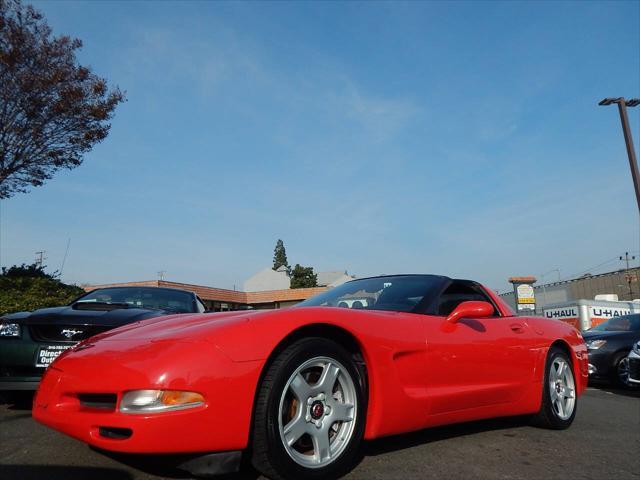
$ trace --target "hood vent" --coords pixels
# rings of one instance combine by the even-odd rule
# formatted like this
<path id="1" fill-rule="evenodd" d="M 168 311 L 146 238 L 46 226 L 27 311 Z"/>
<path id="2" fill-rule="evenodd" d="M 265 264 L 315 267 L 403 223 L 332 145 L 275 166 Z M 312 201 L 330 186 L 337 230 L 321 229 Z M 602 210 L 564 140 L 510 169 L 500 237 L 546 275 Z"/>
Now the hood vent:
<path id="1" fill-rule="evenodd" d="M 110 311 L 118 309 L 126 309 L 130 307 L 130 305 L 126 303 L 116 303 L 80 301 L 73 304 L 72 307 L 75 310 L 107 311 Z"/>

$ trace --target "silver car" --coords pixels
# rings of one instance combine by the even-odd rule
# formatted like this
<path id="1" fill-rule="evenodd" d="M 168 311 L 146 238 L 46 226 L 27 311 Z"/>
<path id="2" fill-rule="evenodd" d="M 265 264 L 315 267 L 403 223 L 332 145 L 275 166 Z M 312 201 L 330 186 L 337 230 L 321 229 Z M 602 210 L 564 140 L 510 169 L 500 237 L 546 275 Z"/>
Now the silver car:
<path id="1" fill-rule="evenodd" d="M 630 385 L 640 386 L 640 340 L 634 344 L 632 349 L 627 358 L 628 370 L 629 374 L 628 381 Z"/>

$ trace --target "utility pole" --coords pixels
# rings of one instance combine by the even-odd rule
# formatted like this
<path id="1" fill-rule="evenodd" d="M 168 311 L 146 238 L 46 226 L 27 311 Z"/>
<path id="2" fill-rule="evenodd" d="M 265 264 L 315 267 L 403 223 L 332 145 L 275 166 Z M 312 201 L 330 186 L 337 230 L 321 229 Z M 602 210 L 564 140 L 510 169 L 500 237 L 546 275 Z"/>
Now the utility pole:
<path id="1" fill-rule="evenodd" d="M 616 98 L 606 98 L 599 102 L 599 106 L 607 106 L 615 103 L 618 105 L 621 122 L 630 166 L 632 178 L 634 186 L 639 213 L 640 213 L 640 175 L 634 149 L 630 126 L 626 110 L 626 107 L 635 107 L 640 104 L 640 99 L 632 99 L 626 100 L 622 97 Z"/>
<path id="2" fill-rule="evenodd" d="M 44 260 L 46 260 L 45 253 L 46 255 L 46 251 L 38 251 L 36 252 L 35 253 L 36 257 L 35 258 L 35 263 L 38 268 L 42 268 L 43 266 Z"/>
<path id="3" fill-rule="evenodd" d="M 630 261 L 636 260 L 634 259 L 637 258 L 633 255 L 629 255 L 629 252 L 625 252 L 625 254 L 624 256 L 620 256 L 619 259 L 621 261 L 625 261 L 626 263 L 626 270 L 629 270 L 630 266 Z"/>
<path id="4" fill-rule="evenodd" d="M 634 255 L 629 255 L 629 252 L 625 252 L 625 255 L 619 257 L 620 261 L 625 261 L 626 265 L 625 274 L 625 279 L 628 285 L 630 300 L 633 298 L 633 292 L 632 285 L 633 281 L 637 279 L 636 275 L 629 273 L 630 265 L 630 261 L 636 260 Z"/>

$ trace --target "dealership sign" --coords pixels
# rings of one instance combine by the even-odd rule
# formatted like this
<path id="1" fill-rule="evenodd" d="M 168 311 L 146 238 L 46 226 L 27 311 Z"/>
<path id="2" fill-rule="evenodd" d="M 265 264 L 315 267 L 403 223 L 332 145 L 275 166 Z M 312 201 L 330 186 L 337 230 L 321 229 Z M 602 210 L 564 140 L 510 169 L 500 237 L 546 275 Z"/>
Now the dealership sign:
<path id="1" fill-rule="evenodd" d="M 513 284 L 516 308 L 518 312 L 528 313 L 535 312 L 536 308 L 535 292 L 532 285 L 536 281 L 535 277 L 514 277 L 509 278 L 509 282 Z"/>

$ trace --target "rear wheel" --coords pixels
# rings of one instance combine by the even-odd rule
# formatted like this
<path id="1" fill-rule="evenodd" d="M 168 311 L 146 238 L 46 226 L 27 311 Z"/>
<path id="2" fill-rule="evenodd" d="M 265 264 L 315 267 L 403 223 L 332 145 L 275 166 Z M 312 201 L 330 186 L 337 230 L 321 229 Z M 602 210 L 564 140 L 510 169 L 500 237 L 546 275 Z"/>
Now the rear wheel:
<path id="1" fill-rule="evenodd" d="M 549 351 L 546 360 L 542 402 L 541 409 L 534 418 L 534 423 L 540 427 L 554 429 L 567 429 L 574 420 L 577 406 L 577 399 L 575 379 L 572 363 L 568 355 L 561 349 L 553 346 Z"/>
<path id="2" fill-rule="evenodd" d="M 347 473 L 357 461 L 364 430 L 366 411 L 363 388 L 362 374 L 351 355 L 335 342 L 322 338 L 305 338 L 286 348 L 270 365 L 259 390 L 254 415 L 252 464 L 268 478 L 283 480 L 306 478 L 310 479 L 335 478 Z"/>

